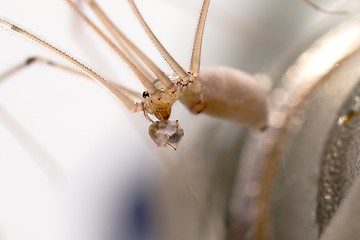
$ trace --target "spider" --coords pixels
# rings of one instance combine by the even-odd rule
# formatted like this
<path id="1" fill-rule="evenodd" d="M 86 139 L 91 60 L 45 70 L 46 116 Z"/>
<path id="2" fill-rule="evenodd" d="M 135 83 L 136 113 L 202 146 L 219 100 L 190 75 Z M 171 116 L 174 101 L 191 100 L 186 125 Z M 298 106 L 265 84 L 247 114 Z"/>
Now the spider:
<path id="1" fill-rule="evenodd" d="M 70 71 L 83 74 L 97 82 L 108 90 L 125 106 L 132 112 L 142 112 L 151 123 L 149 127 L 149 135 L 158 146 L 169 146 L 176 149 L 184 133 L 178 120 L 170 120 L 173 104 L 179 100 L 193 113 L 198 114 L 202 112 L 213 116 L 235 121 L 257 129 L 264 130 L 267 126 L 268 105 L 266 92 L 253 77 L 241 71 L 225 67 L 209 68 L 200 68 L 202 42 L 208 9 L 210 4 L 210 0 L 203 1 L 194 41 L 190 66 L 187 72 L 169 53 L 151 30 L 133 0 L 127 0 L 141 25 L 156 48 L 172 69 L 174 74 L 167 75 L 127 37 L 111 20 L 95 0 L 84 1 L 87 6 L 107 29 L 113 38 L 115 42 L 104 32 L 71 0 L 64 0 L 89 27 L 123 60 L 136 76 L 145 88 L 141 98 L 134 92 L 122 86 L 112 83 L 76 59 L 37 36 L 22 28 L 4 19 L 0 19 L 0 25 L 34 41 L 73 64 L 75 68 L 70 68 L 54 62 L 36 58 L 29 58 L 24 64 L 28 65 L 36 61 L 42 61 L 48 64 Z M 318 10 L 323 11 L 319 6 L 315 5 Z M 305 1 L 313 7 L 315 6 Z"/>
<path id="2" fill-rule="evenodd" d="M 108 90 L 123 104 L 132 112 L 142 112 L 151 123 L 149 127 L 149 135 L 158 146 L 169 146 L 176 149 L 184 133 L 177 120 L 170 120 L 171 113 L 173 104 L 178 100 L 187 106 L 190 111 L 197 114 L 203 112 L 211 115 L 241 122 L 249 126 L 264 130 L 266 126 L 268 109 L 266 92 L 251 76 L 236 70 L 224 67 L 204 69 L 200 71 L 201 49 L 207 12 L 210 4 L 210 0 L 204 0 L 203 2 L 192 51 L 191 63 L 189 71 L 184 70 L 168 52 L 148 26 L 133 0 L 129 0 L 130 5 L 141 25 L 155 46 L 172 69 L 176 75 L 167 75 L 129 39 L 115 25 L 95 0 L 86 1 L 87 6 L 92 10 L 116 41 L 114 43 L 72 0 L 64 0 L 75 12 L 127 65 L 134 73 L 146 90 L 142 93 L 142 99 L 136 97 L 135 93 L 122 86 L 116 85 L 105 79 L 97 73 L 79 61 L 39 37 L 20 27 L 1 18 L 0 24 L 4 27 L 32 40 L 64 58 L 75 66 L 77 70 L 66 68 L 71 71 L 80 71 L 88 77 L 96 81 Z M 43 60 L 48 64 L 64 68 L 61 64 Z M 26 64 L 30 64 L 40 59 L 31 58 L 27 60 Z"/>

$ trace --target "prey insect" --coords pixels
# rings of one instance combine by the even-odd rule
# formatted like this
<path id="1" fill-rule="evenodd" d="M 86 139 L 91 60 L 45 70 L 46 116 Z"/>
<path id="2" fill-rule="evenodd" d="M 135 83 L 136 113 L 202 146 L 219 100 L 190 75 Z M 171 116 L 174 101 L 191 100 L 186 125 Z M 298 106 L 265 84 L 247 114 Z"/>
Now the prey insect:
<path id="1" fill-rule="evenodd" d="M 142 112 L 151 123 L 149 127 L 149 135 L 158 146 L 169 146 L 176 149 L 184 133 L 177 120 L 170 120 L 171 113 L 173 104 L 179 99 L 193 113 L 205 113 L 218 117 L 239 122 L 251 127 L 259 129 L 265 129 L 267 125 L 268 106 L 266 92 L 256 81 L 253 77 L 237 70 L 224 67 L 210 68 L 200 68 L 202 43 L 206 19 L 210 0 L 204 0 L 202 6 L 196 32 L 189 71 L 180 66 L 160 42 L 147 24 L 133 0 L 128 1 L 135 15 L 150 39 L 168 64 L 175 73 L 167 75 L 126 36 L 111 20 L 95 0 L 86 1 L 86 6 L 90 9 L 106 28 L 108 32 L 116 41 L 112 41 L 109 35 L 104 32 L 71 0 L 64 1 L 75 11 L 76 15 L 84 21 L 115 53 L 120 58 L 125 62 L 146 89 L 141 96 L 123 87 L 112 83 L 76 59 L 37 36 L 22 28 L 0 18 L 0 25 L 30 39 L 57 54 L 75 66 L 76 70 L 70 68 L 69 70 L 82 73 L 94 80 L 111 92 L 118 100 L 132 112 Z M 63 65 L 50 63 L 59 67 Z"/>

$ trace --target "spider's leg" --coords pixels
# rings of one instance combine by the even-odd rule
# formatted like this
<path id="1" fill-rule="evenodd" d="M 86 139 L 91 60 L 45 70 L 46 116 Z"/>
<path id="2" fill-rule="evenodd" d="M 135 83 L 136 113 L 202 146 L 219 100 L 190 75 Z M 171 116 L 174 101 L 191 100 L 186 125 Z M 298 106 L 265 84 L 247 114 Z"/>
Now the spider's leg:
<path id="1" fill-rule="evenodd" d="M 127 37 L 113 22 L 107 15 L 95 0 L 87 1 L 91 9 L 102 22 L 115 39 L 119 45 L 126 54 L 133 62 L 149 79 L 153 79 L 153 75 L 148 72 L 147 68 L 151 70 L 156 77 L 167 89 L 171 88 L 174 84 L 158 66 L 148 57 Z M 138 58 L 139 59 L 143 62 L 139 62 Z"/>
<path id="2" fill-rule="evenodd" d="M 165 48 L 158 39 L 145 21 L 143 17 L 135 4 L 136 3 L 132 0 L 128 0 L 134 12 L 140 23 L 150 39 L 163 57 L 178 76 L 183 80 L 188 80 L 189 77 L 187 73 L 174 59 Z"/>
<path id="3" fill-rule="evenodd" d="M 201 11 L 199 19 L 197 26 L 197 29 L 195 37 L 194 42 L 192 53 L 190 68 L 190 73 L 194 75 L 196 77 L 199 73 L 200 68 L 201 52 L 202 42 L 204 30 L 208 9 L 210 2 L 210 0 L 204 0 Z"/>

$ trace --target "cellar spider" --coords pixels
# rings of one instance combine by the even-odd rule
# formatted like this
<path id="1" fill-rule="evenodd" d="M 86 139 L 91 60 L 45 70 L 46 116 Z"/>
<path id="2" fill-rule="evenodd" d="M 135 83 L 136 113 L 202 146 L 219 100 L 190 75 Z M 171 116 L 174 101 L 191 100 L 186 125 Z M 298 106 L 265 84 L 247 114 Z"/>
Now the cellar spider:
<path id="1" fill-rule="evenodd" d="M 201 50 L 207 12 L 211 0 L 204 0 L 198 23 L 193 47 L 190 67 L 188 71 L 178 64 L 157 38 L 146 23 L 133 0 L 128 0 L 131 8 L 150 39 L 174 72 L 174 74 L 167 75 L 126 36 L 120 30 L 94 0 L 85 1 L 87 6 L 109 31 L 104 33 L 72 0 L 64 0 L 86 24 L 127 64 L 146 89 L 142 94 L 142 96 L 124 87 L 112 83 L 79 61 L 33 34 L 4 19 L 0 19 L 0 25 L 34 41 L 62 57 L 75 66 L 74 68 L 40 58 L 29 58 L 23 66 L 29 65 L 35 62 L 40 62 L 83 75 L 94 80 L 111 92 L 118 100 L 132 112 L 142 112 L 151 123 L 149 130 L 150 136 L 158 146 L 169 146 L 175 149 L 183 136 L 183 131 L 180 126 L 178 120 L 169 120 L 174 102 L 179 100 L 193 113 L 205 113 L 218 117 L 236 121 L 257 129 L 265 129 L 267 125 L 267 119 L 268 107 L 266 93 L 254 78 L 242 72 L 228 68 L 200 68 Z M 303 1 L 320 11 L 337 14 L 343 14 L 342 10 L 338 12 L 324 9 L 308 0 Z M 15 68 L 4 74 L 4 78 L 19 70 Z"/>
<path id="2" fill-rule="evenodd" d="M 132 112 L 142 112 L 146 119 L 150 121 L 149 133 L 151 137 L 158 146 L 169 146 L 175 149 L 183 135 L 183 131 L 180 127 L 178 120 L 169 120 L 174 102 L 180 100 L 192 113 L 199 113 L 204 112 L 215 116 L 237 121 L 254 128 L 265 129 L 267 122 L 267 105 L 266 92 L 254 79 L 246 74 L 236 70 L 227 68 L 207 69 L 200 69 L 201 48 L 207 12 L 211 0 L 204 0 L 199 19 L 193 47 L 190 67 L 189 71 L 185 70 L 167 51 L 150 29 L 142 16 L 133 0 L 128 0 L 131 8 L 150 39 L 174 72 L 171 76 L 166 74 L 130 40 L 121 32 L 109 18 L 96 1 L 92 0 L 86 2 L 87 7 L 92 11 L 107 29 L 111 37 L 103 31 L 71 0 L 64 0 L 86 24 L 122 59 L 133 72 L 145 88 L 141 98 L 135 93 L 122 86 L 116 85 L 107 80 L 78 60 L 24 29 L 4 19 L 0 20 L 2 26 L 34 41 L 62 57 L 74 65 L 75 69 L 53 62 L 36 58 L 27 59 L 26 66 L 36 61 L 43 61 L 48 64 L 74 72 L 84 74 L 97 82 L 108 90 L 125 106 Z"/>

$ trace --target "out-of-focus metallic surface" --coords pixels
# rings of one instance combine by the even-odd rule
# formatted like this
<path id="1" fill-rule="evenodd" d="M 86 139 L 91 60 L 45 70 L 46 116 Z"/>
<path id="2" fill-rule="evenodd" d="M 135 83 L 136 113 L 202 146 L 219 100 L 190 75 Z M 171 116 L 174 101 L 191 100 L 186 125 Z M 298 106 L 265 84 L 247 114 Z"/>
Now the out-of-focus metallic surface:
<path id="1" fill-rule="evenodd" d="M 328 223 L 335 212 L 355 178 L 357 171 L 357 160 L 353 158 L 357 148 L 357 139 L 352 131 L 346 132 L 347 124 L 339 125 L 339 118 L 352 111 L 357 111 L 355 101 L 357 94 L 352 92 L 359 78 L 359 56 L 360 24 L 358 16 L 338 26 L 315 42 L 310 48 L 301 55 L 294 65 L 289 68 L 277 88 L 272 93 L 273 112 L 270 117 L 270 129 L 263 134 L 254 134 L 242 156 L 235 195 L 233 202 L 234 221 L 232 226 L 234 239 L 317 239 L 326 228 Z M 356 228 L 352 227 L 353 232 L 347 234 L 350 238 L 330 238 L 333 239 L 356 239 L 360 236 Z M 353 215 L 354 219 L 348 221 L 359 221 L 360 216 Z"/>
<path id="2" fill-rule="evenodd" d="M 336 104 L 337 109 L 334 109 L 335 119 L 331 117 L 332 124 L 328 130 L 326 142 L 323 145 L 323 151 L 321 157 L 321 161 L 319 165 L 320 169 L 320 179 L 318 185 L 317 222 L 321 231 L 325 229 L 336 212 L 338 208 L 359 174 L 359 132 L 359 120 L 358 116 L 359 106 L 359 72 L 358 68 L 359 64 L 359 55 L 351 59 L 350 63 L 346 64 L 343 74 L 340 77 L 343 81 L 337 81 L 343 83 L 344 79 L 347 83 L 344 87 L 335 85 L 335 89 L 330 89 L 331 93 L 333 99 L 338 100 Z M 339 90 L 346 88 L 345 93 Z M 340 107 L 337 105 L 343 103 Z M 332 103 L 329 99 L 327 102 Z"/>
<path id="3" fill-rule="evenodd" d="M 327 240 L 350 239 L 357 239 L 360 235 L 360 227 L 359 218 L 360 214 L 358 205 L 359 203 L 359 199 L 360 195 L 359 190 L 360 188 L 359 183 L 360 179 L 357 178 L 347 193 L 343 200 L 336 213 L 335 217 L 331 221 L 329 225 L 324 232 L 320 240 Z"/>

